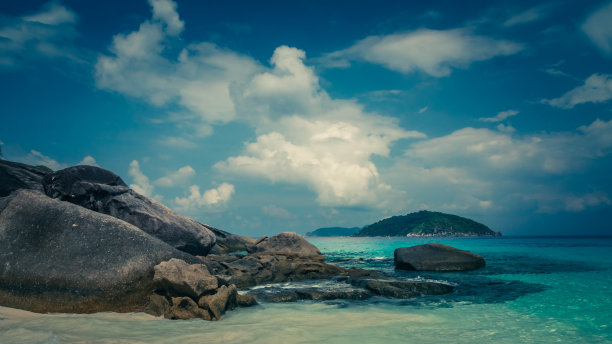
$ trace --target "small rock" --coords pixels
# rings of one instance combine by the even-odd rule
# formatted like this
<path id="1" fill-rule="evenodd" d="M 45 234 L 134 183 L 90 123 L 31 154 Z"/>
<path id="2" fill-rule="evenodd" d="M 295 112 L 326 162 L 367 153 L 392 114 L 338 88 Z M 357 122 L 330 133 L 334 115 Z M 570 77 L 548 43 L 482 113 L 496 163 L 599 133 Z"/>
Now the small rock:
<path id="1" fill-rule="evenodd" d="M 173 295 L 187 296 L 196 299 L 205 292 L 211 291 L 216 289 L 218 285 L 217 279 L 211 275 L 204 264 L 188 264 L 182 260 L 174 258 L 170 260 L 159 264 L 154 267 L 155 273 L 153 281 L 157 291 L 166 291 Z"/>
<path id="2" fill-rule="evenodd" d="M 480 256 L 464 250 L 460 250 L 450 246 L 436 243 L 429 243 L 431 244 L 420 245 L 395 249 L 394 254 L 394 260 L 396 268 L 408 270 L 427 271 L 461 271 L 477 269 L 485 266 L 485 260 Z"/>

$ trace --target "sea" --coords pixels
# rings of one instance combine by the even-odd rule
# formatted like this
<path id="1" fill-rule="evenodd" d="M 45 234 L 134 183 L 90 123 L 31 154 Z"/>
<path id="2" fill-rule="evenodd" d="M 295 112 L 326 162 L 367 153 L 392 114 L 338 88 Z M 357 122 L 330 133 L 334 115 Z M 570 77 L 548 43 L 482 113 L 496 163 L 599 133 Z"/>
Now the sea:
<path id="1" fill-rule="evenodd" d="M 0 307 L 0 343 L 283 343 L 602 343 L 612 343 L 612 237 L 495 237 L 449 238 L 366 238 L 333 237 L 329 238 L 308 238 L 333 263 L 341 266 L 381 270 L 402 279 L 436 280 L 456 285 L 454 293 L 440 296 L 427 296 L 406 300 L 394 300 L 378 297 L 361 301 L 334 300 L 321 302 L 305 301 L 279 304 L 267 303 L 228 312 L 221 321 L 213 322 L 197 320 L 169 320 L 140 313 L 54 314 L 40 314 Z M 469 272 L 439 273 L 396 271 L 393 266 L 393 252 L 395 248 L 423 244 L 435 241 L 482 255 L 487 263 L 485 268 Z M 292 288 L 291 283 L 281 287 Z M 319 281 L 308 282 L 316 286 Z"/>

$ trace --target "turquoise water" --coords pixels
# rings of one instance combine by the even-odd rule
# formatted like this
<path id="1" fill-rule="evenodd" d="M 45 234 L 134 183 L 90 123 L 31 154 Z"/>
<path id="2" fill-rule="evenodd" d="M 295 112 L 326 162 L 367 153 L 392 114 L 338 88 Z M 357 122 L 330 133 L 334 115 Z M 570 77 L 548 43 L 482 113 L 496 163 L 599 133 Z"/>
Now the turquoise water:
<path id="1" fill-rule="evenodd" d="M 449 295 L 425 297 L 411 300 L 393 300 L 378 298 L 362 301 L 305 302 L 282 304 L 263 304 L 257 307 L 230 312 L 219 322 L 191 321 L 172 321 L 141 314 L 102 313 L 89 315 L 57 314 L 42 315 L 0 307 L 0 343 L 356 343 L 612 343 L 612 238 L 503 238 L 469 238 L 419 239 L 309 238 L 333 263 L 348 267 L 376 268 L 403 277 L 416 277 L 448 281 L 457 284 L 456 291 Z M 394 271 L 392 257 L 394 248 L 436 241 L 483 255 L 488 264 L 486 268 L 468 273 L 423 273 Z"/>

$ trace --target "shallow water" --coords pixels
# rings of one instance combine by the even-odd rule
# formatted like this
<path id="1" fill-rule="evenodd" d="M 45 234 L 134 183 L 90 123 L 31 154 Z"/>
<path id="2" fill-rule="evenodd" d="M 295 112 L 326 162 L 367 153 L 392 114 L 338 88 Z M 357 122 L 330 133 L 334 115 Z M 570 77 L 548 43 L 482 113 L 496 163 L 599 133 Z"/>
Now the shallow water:
<path id="1" fill-rule="evenodd" d="M 509 343 L 526 342 L 549 343 L 612 343 L 612 238 L 497 238 L 447 238 L 443 239 L 391 238 L 366 239 L 362 238 L 308 238 L 334 263 L 347 267 L 375 268 L 403 277 L 443 280 L 457 284 L 457 290 L 449 295 L 431 296 L 409 300 L 394 300 L 375 298 L 365 301 L 302 302 L 283 304 L 265 304 L 252 308 L 230 312 L 219 322 L 191 321 L 172 321 L 141 314 L 102 313 L 89 315 L 56 314 L 42 315 L 0 307 L 0 343 L 7 343 L 342 343 Z M 394 271 L 392 258 L 394 248 L 434 241 L 444 243 L 482 255 L 488 263 L 486 268 L 466 273 L 423 273 Z"/>

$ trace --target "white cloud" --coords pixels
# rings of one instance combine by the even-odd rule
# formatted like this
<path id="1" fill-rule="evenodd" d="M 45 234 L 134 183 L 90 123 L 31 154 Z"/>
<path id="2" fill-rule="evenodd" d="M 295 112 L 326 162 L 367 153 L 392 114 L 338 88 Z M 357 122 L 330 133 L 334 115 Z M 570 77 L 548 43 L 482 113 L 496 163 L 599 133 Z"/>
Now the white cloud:
<path id="1" fill-rule="evenodd" d="M 189 196 L 182 198 L 179 197 L 175 198 L 175 208 L 179 211 L 187 213 L 195 211 L 202 208 L 220 206 L 226 204 L 231 198 L 235 191 L 235 187 L 231 184 L 223 183 L 218 187 L 213 189 L 207 190 L 202 194 L 198 185 L 192 185 L 189 189 Z"/>
<path id="2" fill-rule="evenodd" d="M 134 182 L 133 184 L 130 184 L 130 189 L 131 188 L 138 193 L 144 196 L 151 197 L 154 190 L 154 186 L 150 182 L 148 177 L 141 171 L 139 163 L 137 160 L 133 160 L 130 164 L 128 174 L 133 178 Z"/>
<path id="3" fill-rule="evenodd" d="M 516 131 L 517 130 L 513 127 L 509 125 L 505 125 L 500 123 L 501 124 L 498 124 L 496 128 L 497 128 L 498 131 L 506 133 L 512 133 Z"/>
<path id="4" fill-rule="evenodd" d="M 420 114 L 422 114 L 429 110 L 429 107 L 427 106 L 424 107 L 419 109 L 418 112 Z"/>
<path id="5" fill-rule="evenodd" d="M 612 75 L 604 74 L 593 74 L 585 80 L 584 84 L 574 89 L 567 92 L 559 98 L 549 99 L 543 99 L 541 102 L 552 106 L 566 109 L 570 109 L 579 104 L 588 103 L 601 103 L 612 99 Z"/>
<path id="6" fill-rule="evenodd" d="M 612 2 L 611 2 L 598 10 L 589 17 L 582 26 L 582 29 L 593 43 L 604 53 L 608 55 L 612 55 L 612 19 Z"/>
<path id="7" fill-rule="evenodd" d="M 46 156 L 40 152 L 35 150 L 31 150 L 28 155 L 22 158 L 18 159 L 20 161 L 27 164 L 34 165 L 42 165 L 47 167 L 53 170 L 57 170 L 62 169 L 68 167 L 67 165 L 60 163 L 54 159 L 50 157 Z"/>
<path id="8" fill-rule="evenodd" d="M 504 22 L 504 26 L 509 27 L 531 23 L 539 20 L 543 18 L 547 13 L 549 9 L 550 5 L 544 5 L 542 6 L 534 7 L 514 15 L 509 18 Z"/>
<path id="9" fill-rule="evenodd" d="M 92 156 L 89 155 L 85 157 L 76 165 L 86 165 L 99 167 L 99 166 L 96 161 Z"/>
<path id="10" fill-rule="evenodd" d="M 251 58 L 218 47 L 210 43 L 199 43 L 186 45 L 181 49 L 169 50 L 167 46 L 180 47 L 184 44 L 179 37 L 184 25 L 178 16 L 176 4 L 169 0 L 152 0 L 153 18 L 141 24 L 138 30 L 130 33 L 116 35 L 110 48 L 111 55 L 101 55 L 96 64 L 96 83 L 99 88 L 116 91 L 126 95 L 143 99 L 156 106 L 177 106 L 189 114 L 197 116 L 204 123 L 224 123 L 234 120 L 236 116 L 233 102 L 230 95 L 232 84 L 243 82 L 258 69 L 258 64 Z"/>
<path id="11" fill-rule="evenodd" d="M 305 185 L 317 193 L 317 202 L 322 205 L 345 206 L 380 206 L 383 193 L 388 192 L 389 186 L 380 181 L 378 171 L 371 159 L 372 155 L 389 156 L 391 144 L 397 140 L 407 138 L 422 138 L 425 134 L 400 128 L 395 119 L 364 112 L 361 106 L 354 101 L 334 100 L 319 86 L 317 77 L 310 67 L 303 64 L 304 52 L 294 48 L 281 47 L 276 50 L 271 60 L 273 68 L 254 77 L 251 83 L 247 84 L 237 104 L 238 108 L 256 122 L 259 135 L 255 141 L 247 144 L 243 155 L 232 157 L 215 165 L 220 171 L 266 179 L 270 181 Z"/>
<path id="12" fill-rule="evenodd" d="M 511 131 L 495 131 L 487 129 L 465 128 L 445 136 L 414 142 L 406 152 L 404 159 L 397 159 L 394 165 L 381 171 L 381 178 L 396 189 L 404 190 L 406 194 L 391 203 L 407 208 L 419 203 L 435 209 L 457 210 L 477 212 L 482 210 L 525 209 L 531 201 L 538 211 L 548 213 L 563 211 L 580 211 L 593 207 L 610 204 L 607 195 L 595 192 L 583 180 L 589 165 L 595 164 L 595 160 L 612 155 L 612 121 L 596 120 L 589 125 L 580 127 L 576 131 L 514 136 Z"/>
<path id="13" fill-rule="evenodd" d="M 71 42 L 76 35 L 75 25 L 77 18 L 76 14 L 69 9 L 55 2 L 49 2 L 38 12 L 31 15 L 14 18 L 0 17 L 0 67 L 18 67 L 26 64 L 30 59 L 45 58 L 54 58 L 59 57 L 66 58 L 76 61 L 80 61 Z"/>
<path id="14" fill-rule="evenodd" d="M 295 217 L 285 209 L 277 206 L 275 205 L 267 205 L 262 207 L 262 211 L 266 214 L 272 217 L 280 218 L 285 219 L 290 219 Z"/>
<path id="15" fill-rule="evenodd" d="M 503 111 L 498 113 L 496 116 L 492 117 L 487 117 L 479 118 L 480 121 L 487 122 L 500 122 L 510 117 L 517 115 L 519 112 L 515 110 L 506 110 L 508 111 Z"/>
<path id="16" fill-rule="evenodd" d="M 152 6 L 153 14 L 153 19 L 158 20 L 164 23 L 166 27 L 166 31 L 171 35 L 176 35 L 180 34 L 183 30 L 184 26 L 184 22 L 179 18 L 177 11 L 177 5 L 174 1 L 168 0 L 149 0 L 149 4 Z"/>
<path id="17" fill-rule="evenodd" d="M 178 169 L 177 171 L 173 172 L 166 176 L 160 178 L 155 181 L 155 185 L 165 187 L 171 187 L 185 182 L 195 175 L 195 170 L 191 166 L 187 165 Z"/>
<path id="18" fill-rule="evenodd" d="M 498 56 L 512 55 L 522 50 L 522 45 L 509 41 L 492 39 L 487 37 L 474 35 L 465 29 L 439 30 L 422 29 L 413 32 L 393 34 L 382 36 L 371 36 L 359 41 L 350 48 L 328 54 L 323 62 L 329 66 L 348 66 L 351 60 L 361 60 L 381 65 L 389 69 L 403 73 L 409 73 L 419 70 L 435 77 L 449 76 L 453 68 L 467 68 L 472 62 L 488 60 Z"/>

